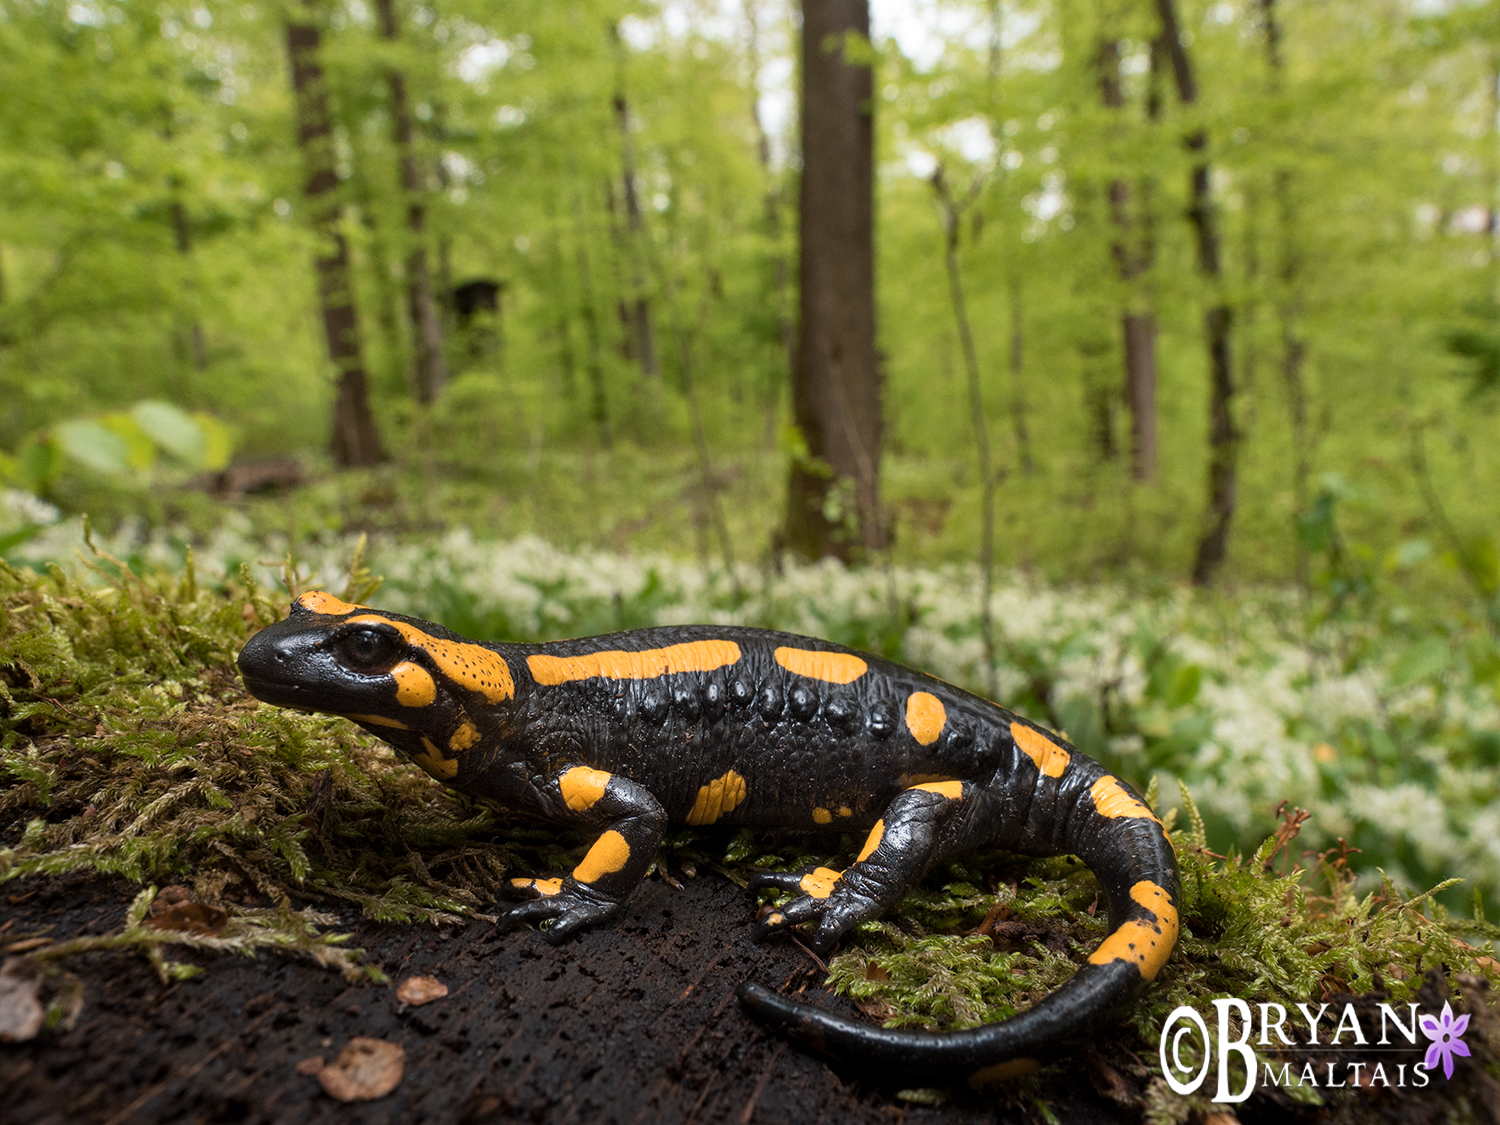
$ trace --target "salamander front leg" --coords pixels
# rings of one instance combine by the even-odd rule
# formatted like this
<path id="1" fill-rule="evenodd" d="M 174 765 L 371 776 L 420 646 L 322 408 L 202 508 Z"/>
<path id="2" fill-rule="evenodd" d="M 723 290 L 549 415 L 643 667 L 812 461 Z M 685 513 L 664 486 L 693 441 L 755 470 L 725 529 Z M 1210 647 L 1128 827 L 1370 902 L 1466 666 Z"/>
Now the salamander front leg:
<path id="1" fill-rule="evenodd" d="M 606 828 L 570 875 L 552 879 L 516 878 L 504 890 L 505 897 L 524 899 L 503 911 L 498 924 L 505 929 L 526 922 L 537 922 L 546 940 L 557 945 L 575 933 L 598 924 L 618 913 L 643 877 L 655 855 L 666 823 L 666 814 L 652 793 L 635 783 L 606 772 L 580 766 L 562 770 L 543 792 L 558 820 Z"/>
<path id="2" fill-rule="evenodd" d="M 810 945 L 818 953 L 826 952 L 854 925 L 885 913 L 914 885 L 934 862 L 964 846 L 965 806 L 973 800 L 973 785 L 958 781 L 925 783 L 903 791 L 889 805 L 883 818 L 873 827 L 855 863 L 843 872 L 821 867 L 798 873 L 764 873 L 751 878 L 751 888 L 773 887 L 802 894 L 765 918 L 753 934 L 758 938 L 799 923 L 817 923 Z"/>

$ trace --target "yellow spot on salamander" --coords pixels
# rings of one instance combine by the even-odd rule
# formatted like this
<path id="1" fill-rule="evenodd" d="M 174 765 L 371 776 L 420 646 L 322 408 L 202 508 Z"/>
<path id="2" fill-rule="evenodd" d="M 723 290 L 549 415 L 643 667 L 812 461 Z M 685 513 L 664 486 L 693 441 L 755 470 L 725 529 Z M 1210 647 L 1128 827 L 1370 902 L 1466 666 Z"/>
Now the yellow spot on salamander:
<path id="1" fill-rule="evenodd" d="M 550 897 L 560 892 L 562 884 L 561 878 L 544 879 L 522 878 L 514 878 L 510 880 L 511 885 L 520 889 L 533 889 L 540 895 L 544 897 Z"/>
<path id="2" fill-rule="evenodd" d="M 650 679 L 674 673 L 711 671 L 737 662 L 741 655 L 740 647 L 732 641 L 709 640 L 682 643 L 657 649 L 630 652 L 614 650 L 569 657 L 534 654 L 527 657 L 527 664 L 537 684 L 550 686 L 597 677 L 620 680 Z"/>
<path id="3" fill-rule="evenodd" d="M 857 862 L 862 862 L 877 850 L 882 841 L 885 826 L 883 819 L 877 821 L 871 830 L 862 848 L 857 857 Z"/>
<path id="4" fill-rule="evenodd" d="M 483 646 L 468 642 L 458 642 L 439 639 L 408 623 L 393 620 L 378 614 L 367 614 L 350 619 L 350 623 L 384 624 L 395 628 L 407 643 L 424 651 L 429 655 L 440 672 L 455 686 L 483 695 L 488 702 L 497 703 L 514 697 L 514 681 L 508 665 L 503 657 Z"/>
<path id="5" fill-rule="evenodd" d="M 1102 816 L 1110 818 L 1145 818 L 1160 824 L 1159 820 L 1143 802 L 1130 793 L 1118 779 L 1109 775 L 1104 775 L 1089 790 L 1097 811 Z"/>
<path id="6" fill-rule="evenodd" d="M 1133 885 L 1130 892 L 1132 900 L 1153 914 L 1153 920 L 1132 920 L 1121 925 L 1088 957 L 1091 964 L 1105 964 L 1122 961 L 1135 964 L 1144 980 L 1153 980 L 1170 955 L 1178 937 L 1179 927 L 1178 914 L 1167 892 L 1154 882 L 1143 880 Z"/>
<path id="7" fill-rule="evenodd" d="M 745 779 L 733 769 L 700 788 L 693 806 L 685 818 L 688 825 L 699 826 L 712 824 L 742 803 L 747 797 L 747 785 Z"/>
<path id="8" fill-rule="evenodd" d="M 955 780 L 939 782 L 928 782 L 911 787 L 920 790 L 938 793 L 949 800 L 958 800 L 963 798 L 963 782 Z"/>
<path id="9" fill-rule="evenodd" d="M 582 883 L 592 884 L 607 875 L 615 873 L 624 868 L 630 858 L 631 850 L 623 835 L 614 830 L 607 830 L 598 839 L 573 872 L 573 878 Z"/>
<path id="10" fill-rule="evenodd" d="M 436 697 L 436 685 L 431 675 L 419 665 L 409 662 L 403 662 L 392 669 L 390 673 L 396 683 L 396 701 L 405 707 L 425 707 L 432 704 Z"/>
<path id="11" fill-rule="evenodd" d="M 825 867 L 819 867 L 802 877 L 799 884 L 801 891 L 811 897 L 818 899 L 825 899 L 830 896 L 841 873 Z"/>
<path id="12" fill-rule="evenodd" d="M 847 818 L 852 816 L 853 812 L 851 808 L 847 806 L 840 806 L 837 811 L 837 815 L 842 818 Z"/>
<path id="13" fill-rule="evenodd" d="M 325 615 L 342 616 L 363 610 L 367 607 L 350 604 L 324 591 L 309 591 L 301 595 L 295 600 L 294 605 L 304 610 Z"/>
<path id="14" fill-rule="evenodd" d="M 576 767 L 564 772 L 559 781 L 560 790 L 567 807 L 575 811 L 585 811 L 593 806 L 604 794 L 611 777 L 611 773 L 584 767 Z"/>
<path id="15" fill-rule="evenodd" d="M 867 661 L 849 653 L 825 652 L 779 646 L 774 653 L 774 658 L 779 665 L 795 674 L 829 683 L 848 684 L 864 675 L 868 669 Z"/>
<path id="16" fill-rule="evenodd" d="M 1010 729 L 1016 745 L 1032 760 L 1043 775 L 1054 778 L 1060 777 L 1071 761 L 1070 754 L 1042 734 L 1018 722 L 1012 722 Z"/>
<path id="17" fill-rule="evenodd" d="M 354 721 L 366 724 L 403 730 L 411 729 L 407 724 L 398 720 L 379 715 L 367 714 L 349 714 L 342 716 Z"/>
<path id="18" fill-rule="evenodd" d="M 941 700 L 928 692 L 915 692 L 908 698 L 905 717 L 907 726 L 915 740 L 923 746 L 934 744 L 941 735 L 946 722 L 946 710 Z"/>
<path id="19" fill-rule="evenodd" d="M 469 749 L 480 740 L 480 733 L 475 725 L 470 721 L 465 720 L 450 737 L 449 742 L 450 749 L 455 752 L 461 752 Z"/>
<path id="20" fill-rule="evenodd" d="M 448 781 L 455 777 L 458 771 L 458 761 L 444 757 L 436 745 L 428 738 L 424 736 L 421 741 L 424 748 L 423 754 L 412 754 L 412 761 L 436 780 Z"/>
<path id="21" fill-rule="evenodd" d="M 973 1086 L 992 1084 L 1029 1074 L 1039 1069 L 1041 1065 L 1039 1061 L 1034 1059 L 1018 1058 L 995 1064 L 977 1070 L 970 1075 L 968 1081 Z"/>
<path id="22" fill-rule="evenodd" d="M 812 811 L 812 816 L 815 823 L 822 825 L 831 823 L 833 818 L 832 814 L 828 809 L 821 807 L 815 807 Z"/>
<path id="23" fill-rule="evenodd" d="M 784 915 L 778 912 L 772 912 L 765 920 L 767 925 L 772 926 L 781 925 L 785 920 Z"/>

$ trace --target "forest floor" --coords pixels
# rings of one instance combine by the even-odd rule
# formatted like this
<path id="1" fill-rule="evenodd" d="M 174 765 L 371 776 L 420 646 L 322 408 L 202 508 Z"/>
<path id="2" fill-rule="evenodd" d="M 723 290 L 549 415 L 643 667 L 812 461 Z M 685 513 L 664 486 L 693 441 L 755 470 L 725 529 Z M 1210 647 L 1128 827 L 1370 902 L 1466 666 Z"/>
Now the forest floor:
<path id="1" fill-rule="evenodd" d="M 0 1078 L 5 1120 L 17 1124 L 213 1121 L 282 1122 L 532 1121 L 549 1123 L 837 1122 L 1138 1122 L 1146 1108 L 1138 1088 L 1095 1060 L 1054 1066 L 1027 1080 L 984 1092 L 954 1091 L 939 1105 L 912 1104 L 895 1090 L 834 1070 L 765 1032 L 740 1012 L 734 985 L 748 978 L 817 995 L 820 972 L 792 943 L 754 945 L 748 939 L 752 905 L 743 891 L 715 874 L 673 886 L 648 880 L 618 924 L 556 949 L 529 929 L 501 935 L 483 921 L 455 928 L 345 920 L 368 961 L 385 969 L 391 983 L 349 983 L 338 973 L 290 957 L 193 958 L 207 970 L 195 979 L 163 985 L 142 955 L 124 952 L 93 953 L 67 962 L 84 986 L 83 1012 L 72 1030 L 45 1032 L 30 1043 L 0 1046 Z M 15 881 L 0 898 L 0 936 L 46 931 L 54 939 L 117 928 L 137 888 L 123 881 L 66 875 Z M 316 1055 L 331 1059 L 356 1035 L 388 1040 L 406 1051 L 404 1080 L 384 1099 L 346 1105 L 334 1100 L 298 1064 Z M 1442 1098 L 1368 1093 L 1319 1111 L 1257 1096 L 1238 1109 L 1241 1122 L 1437 1122 L 1449 1119 Z M 396 999 L 396 983 L 414 974 L 434 976 L 451 990 L 445 998 L 419 1008 Z M 842 998 L 822 1001 L 848 1010 Z"/>

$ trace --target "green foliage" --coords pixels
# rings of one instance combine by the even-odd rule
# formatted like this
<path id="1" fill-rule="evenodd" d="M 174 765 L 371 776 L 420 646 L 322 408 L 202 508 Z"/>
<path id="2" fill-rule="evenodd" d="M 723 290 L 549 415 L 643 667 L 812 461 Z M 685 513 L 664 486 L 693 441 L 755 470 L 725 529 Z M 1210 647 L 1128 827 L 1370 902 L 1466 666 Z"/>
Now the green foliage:
<path id="1" fill-rule="evenodd" d="M 57 480 L 70 462 L 126 485 L 145 486 L 165 453 L 173 467 L 190 472 L 217 471 L 228 465 L 233 449 L 233 438 L 226 425 L 203 411 L 188 413 L 167 402 L 146 399 L 127 411 L 115 411 L 92 417 L 66 419 L 26 437 L 14 457 L 0 453 L 0 479 L 9 477 L 16 485 L 41 496 L 51 493 Z"/>

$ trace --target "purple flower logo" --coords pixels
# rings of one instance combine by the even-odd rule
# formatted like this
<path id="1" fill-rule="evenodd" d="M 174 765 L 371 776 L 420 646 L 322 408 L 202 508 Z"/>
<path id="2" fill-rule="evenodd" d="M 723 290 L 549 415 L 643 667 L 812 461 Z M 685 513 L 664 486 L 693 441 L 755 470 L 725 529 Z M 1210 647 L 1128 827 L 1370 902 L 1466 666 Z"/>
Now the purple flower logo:
<path id="1" fill-rule="evenodd" d="M 1435 1070 L 1440 1059 L 1446 1080 L 1453 1078 L 1454 1056 L 1469 1057 L 1471 1053 L 1462 1038 L 1468 1027 L 1470 1017 L 1467 1013 L 1454 1019 L 1450 1004 L 1445 1002 L 1441 1016 L 1424 1015 L 1419 1019 L 1420 1028 L 1431 1042 L 1427 1050 L 1423 1065 L 1428 1071 Z"/>

